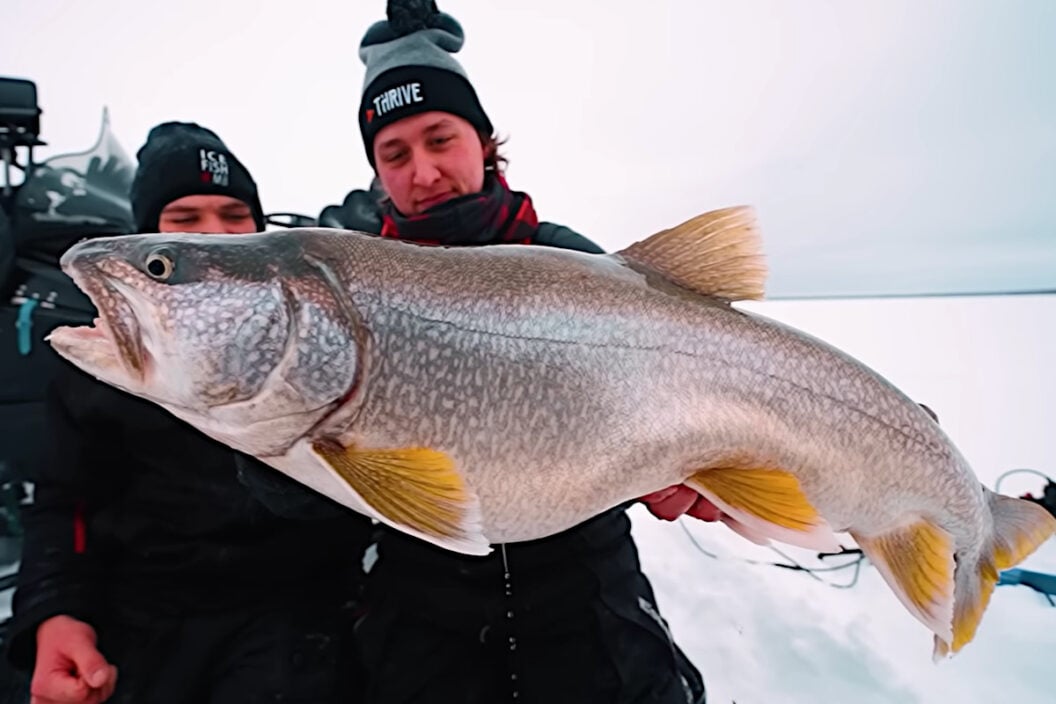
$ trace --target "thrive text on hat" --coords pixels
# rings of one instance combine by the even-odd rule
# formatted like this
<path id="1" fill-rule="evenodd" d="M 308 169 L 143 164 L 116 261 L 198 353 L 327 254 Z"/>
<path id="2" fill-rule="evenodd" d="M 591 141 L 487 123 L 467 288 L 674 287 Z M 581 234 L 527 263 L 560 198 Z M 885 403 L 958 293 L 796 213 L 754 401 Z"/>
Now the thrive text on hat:
<path id="1" fill-rule="evenodd" d="M 366 32 L 360 46 L 359 55 L 366 67 L 358 119 L 369 163 L 374 166 L 373 144 L 377 133 L 387 125 L 409 116 L 430 111 L 443 111 L 463 118 L 484 134 L 491 134 L 493 128 L 464 69 L 454 57 L 464 44 L 464 33 L 459 23 L 451 16 L 437 11 L 435 3 L 421 0 L 389 0 L 387 20 L 377 22 Z"/>
<path id="2" fill-rule="evenodd" d="M 180 198 L 191 195 L 226 195 L 245 202 L 250 208 L 259 231 L 265 229 L 264 217 L 256 184 L 246 169 L 215 133 L 194 123 L 168 122 L 156 126 L 150 132 L 146 142 L 137 153 L 138 167 L 131 188 L 130 198 L 137 232 L 152 232 L 157 230 L 160 213 L 166 205 Z"/>

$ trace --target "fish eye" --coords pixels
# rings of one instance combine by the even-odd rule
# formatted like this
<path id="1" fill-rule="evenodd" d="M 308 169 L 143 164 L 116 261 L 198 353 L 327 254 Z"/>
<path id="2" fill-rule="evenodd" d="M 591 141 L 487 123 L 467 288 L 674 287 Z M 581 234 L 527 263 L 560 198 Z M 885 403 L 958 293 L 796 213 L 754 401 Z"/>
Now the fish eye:
<path id="1" fill-rule="evenodd" d="M 167 280 L 173 273 L 175 266 L 173 259 L 163 252 L 157 251 L 149 254 L 145 261 L 145 270 L 151 277 L 161 281 Z"/>

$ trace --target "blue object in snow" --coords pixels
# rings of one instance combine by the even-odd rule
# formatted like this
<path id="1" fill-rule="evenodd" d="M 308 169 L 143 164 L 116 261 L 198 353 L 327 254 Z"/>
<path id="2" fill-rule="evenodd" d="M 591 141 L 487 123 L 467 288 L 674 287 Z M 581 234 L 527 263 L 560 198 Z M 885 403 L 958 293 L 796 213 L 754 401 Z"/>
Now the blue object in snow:
<path id="1" fill-rule="evenodd" d="M 1024 585 L 1046 594 L 1056 596 L 1056 575 L 1048 574 L 1015 568 L 1001 572 L 999 578 L 998 585 Z"/>

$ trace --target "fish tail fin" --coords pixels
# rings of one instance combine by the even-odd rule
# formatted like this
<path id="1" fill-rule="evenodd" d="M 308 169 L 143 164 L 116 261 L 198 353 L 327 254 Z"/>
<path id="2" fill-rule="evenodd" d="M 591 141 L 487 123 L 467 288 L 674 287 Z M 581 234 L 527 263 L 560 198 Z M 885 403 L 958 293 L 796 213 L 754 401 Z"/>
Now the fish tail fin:
<path id="1" fill-rule="evenodd" d="M 934 654 L 936 660 L 958 651 L 973 638 L 1002 571 L 1020 563 L 1056 532 L 1056 519 L 1044 508 L 1035 503 L 994 493 L 983 486 L 983 491 L 992 515 L 993 527 L 991 537 L 975 564 L 959 564 L 957 569 L 952 641 L 946 642 L 936 636 Z"/>
<path id="2" fill-rule="evenodd" d="M 989 505 L 993 520 L 993 530 L 990 549 L 997 569 L 1004 570 L 1014 566 L 1026 558 L 1056 532 L 1056 519 L 1048 510 L 1036 503 L 1022 499 L 996 494 L 983 486 L 983 491 Z"/>

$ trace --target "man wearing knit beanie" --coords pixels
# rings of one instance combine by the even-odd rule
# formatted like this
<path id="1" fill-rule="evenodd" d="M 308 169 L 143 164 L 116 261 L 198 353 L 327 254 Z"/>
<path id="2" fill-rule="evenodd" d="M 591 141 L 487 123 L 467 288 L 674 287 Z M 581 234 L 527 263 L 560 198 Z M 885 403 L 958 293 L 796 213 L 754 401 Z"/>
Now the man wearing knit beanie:
<path id="1" fill-rule="evenodd" d="M 55 451 L 35 477 L 35 504 L 24 513 L 25 539 L 7 655 L 19 669 L 33 670 L 33 701 L 85 704 L 110 700 L 116 702 L 284 702 L 310 704 L 355 704 L 362 688 L 352 631 L 350 596 L 356 592 L 361 572 L 356 556 L 364 551 L 372 529 L 368 518 L 335 510 L 312 521 L 280 516 L 249 495 L 238 474 L 258 461 L 212 440 L 165 411 L 67 366 L 60 371 L 47 396 L 49 427 Z M 219 235 L 249 233 L 264 229 L 263 213 L 252 176 L 214 132 L 195 124 L 170 122 L 154 127 L 141 150 L 130 197 L 139 232 L 193 232 Z"/>
<path id="2" fill-rule="evenodd" d="M 373 143 L 377 134 L 387 126 L 411 116 L 432 111 L 443 112 L 464 119 L 481 135 L 490 135 L 493 130 L 466 72 L 453 55 L 463 47 L 464 35 L 461 25 L 450 15 L 436 11 L 435 2 L 390 3 L 391 20 L 374 23 L 361 42 L 359 54 L 366 66 L 361 102 L 358 117 L 368 160 L 375 166 Z"/>
<path id="3" fill-rule="evenodd" d="M 224 234 L 264 231 L 265 223 L 257 187 L 249 172 L 214 132 L 194 123 L 169 122 L 153 127 L 146 142 L 137 153 L 138 167 L 131 189 L 130 198 L 137 231 L 141 233 L 156 232 L 165 224 L 164 231 L 186 231 Z"/>
<path id="4" fill-rule="evenodd" d="M 469 557 L 446 551 L 383 526 L 376 544 L 378 558 L 368 574 L 365 614 L 355 629 L 367 671 L 368 700 L 377 704 L 443 702 L 474 703 L 512 701 L 528 704 L 618 703 L 695 704 L 705 699 L 702 678 L 672 639 L 639 562 L 625 507 L 618 507 L 554 537 L 497 547 L 489 557 Z M 597 245 L 566 227 L 539 221 L 529 195 L 511 189 L 505 179 L 492 125 L 463 66 L 453 57 L 465 41 L 461 24 L 427 0 L 389 0 L 387 18 L 368 28 L 358 52 L 366 67 L 358 116 L 365 152 L 385 192 L 376 220 L 362 215 L 362 199 L 353 199 L 357 207 L 329 208 L 328 216 L 349 215 L 344 226 L 357 228 L 380 221 L 379 235 L 428 245 L 467 246 L 520 243 L 602 252 Z"/>

